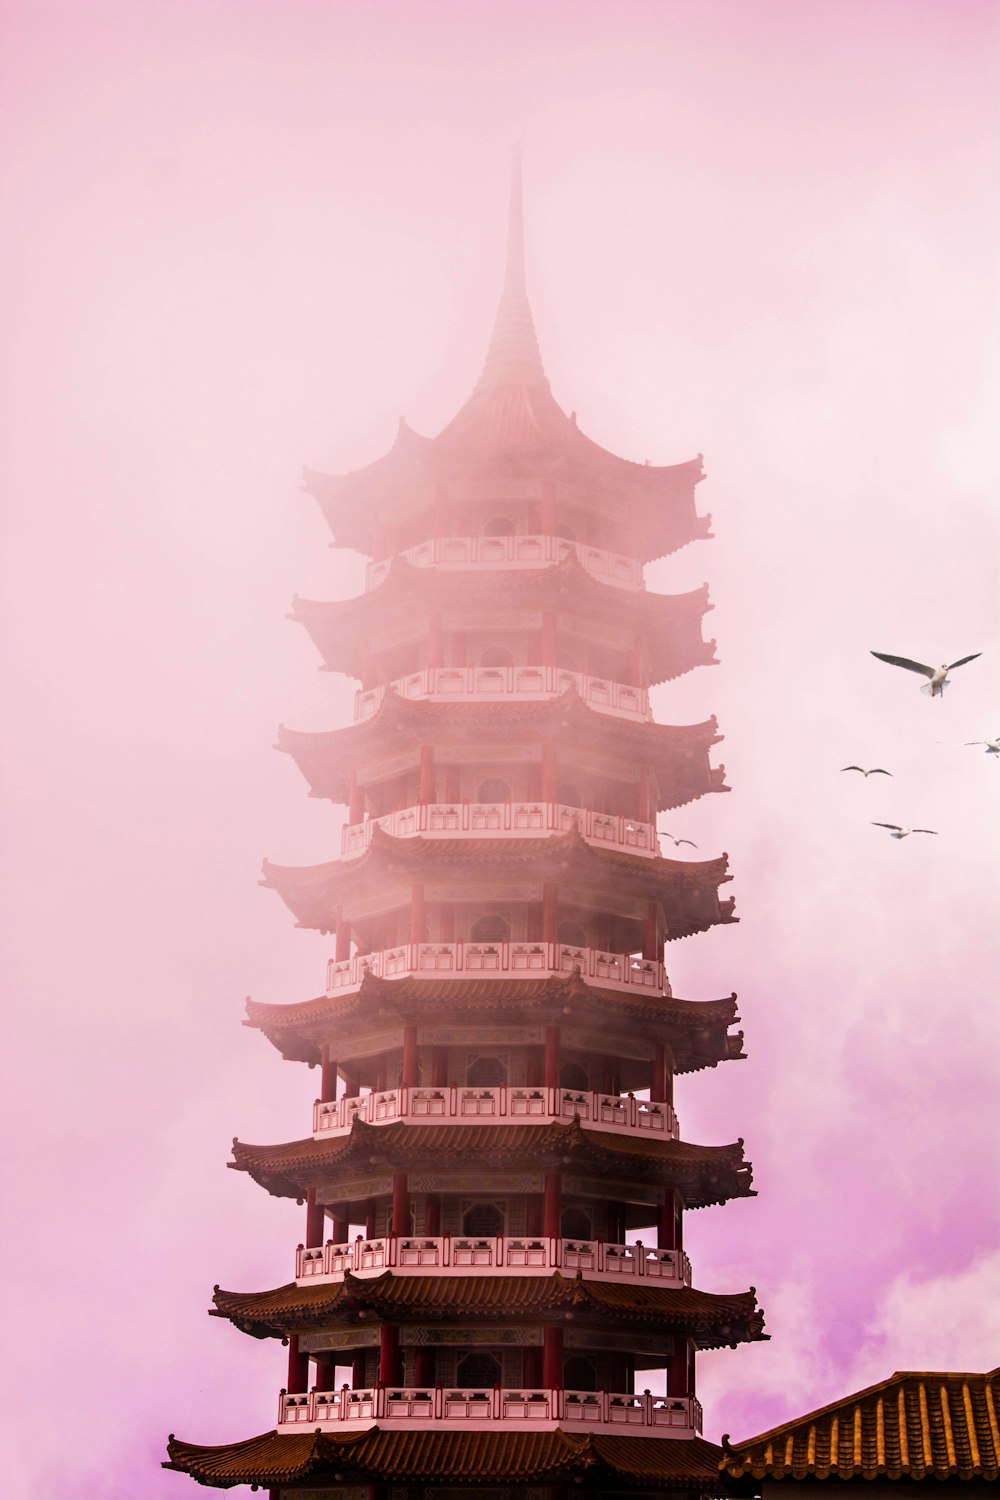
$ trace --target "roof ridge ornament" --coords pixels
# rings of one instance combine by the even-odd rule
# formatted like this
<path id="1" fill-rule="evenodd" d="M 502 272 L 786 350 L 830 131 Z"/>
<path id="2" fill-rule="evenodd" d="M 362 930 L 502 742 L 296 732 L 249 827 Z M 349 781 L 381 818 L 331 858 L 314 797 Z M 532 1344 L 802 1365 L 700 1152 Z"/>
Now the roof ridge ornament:
<path id="1" fill-rule="evenodd" d="M 476 387 L 476 393 L 484 392 L 501 385 L 531 385 L 549 391 L 549 384 L 544 372 L 532 315 L 526 292 L 523 219 L 523 200 L 520 144 L 514 144 L 512 157 L 504 284 L 482 375 Z"/>

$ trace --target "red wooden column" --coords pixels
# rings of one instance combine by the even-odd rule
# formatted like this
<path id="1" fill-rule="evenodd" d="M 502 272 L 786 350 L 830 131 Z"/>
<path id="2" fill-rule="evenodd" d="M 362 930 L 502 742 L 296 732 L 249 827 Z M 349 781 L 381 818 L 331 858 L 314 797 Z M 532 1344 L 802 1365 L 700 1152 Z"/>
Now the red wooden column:
<path id="1" fill-rule="evenodd" d="M 399 1330 L 397 1325 L 382 1325 L 380 1329 L 379 1358 L 379 1381 L 381 1385 L 397 1384 L 400 1380 L 400 1359 Z"/>
<path id="2" fill-rule="evenodd" d="M 681 1336 L 674 1336 L 674 1352 L 667 1359 L 667 1396 L 682 1397 L 691 1393 L 688 1387 L 689 1373 L 688 1340 Z"/>
<path id="3" fill-rule="evenodd" d="M 348 824 L 352 826 L 362 822 L 364 814 L 364 791 L 357 781 L 356 771 L 351 770 L 349 782 L 348 817 Z"/>
<path id="4" fill-rule="evenodd" d="M 536 1193 L 526 1194 L 526 1206 L 525 1231 L 528 1236 L 537 1237 L 543 1233 L 543 1195 Z"/>
<path id="5" fill-rule="evenodd" d="M 323 1044 L 321 1050 L 321 1101 L 325 1103 L 334 1102 L 337 1097 L 338 1070 L 336 1060 L 330 1058 L 329 1044 Z"/>
<path id="6" fill-rule="evenodd" d="M 554 882 L 543 882 L 542 916 L 542 941 L 555 944 L 558 940 L 558 885 Z"/>
<path id="7" fill-rule="evenodd" d="M 414 1385 L 420 1387 L 428 1387 L 433 1385 L 435 1380 L 434 1352 L 431 1348 L 419 1347 L 414 1352 L 414 1369 L 413 1373 Z"/>
<path id="8" fill-rule="evenodd" d="M 348 1242 L 350 1231 L 350 1224 L 349 1219 L 338 1214 L 331 1221 L 331 1239 L 334 1244 L 342 1245 Z M 343 1205 L 338 1205 L 339 1210 L 343 1211 Z"/>
<path id="9" fill-rule="evenodd" d="M 647 823 L 654 821 L 651 816 L 650 775 L 648 766 L 642 766 L 636 788 L 636 817 L 640 822 Z"/>
<path id="10" fill-rule="evenodd" d="M 432 1049 L 431 1074 L 431 1086 L 437 1088 L 444 1087 L 448 1082 L 448 1049 L 443 1046 L 437 1046 Z"/>
<path id="11" fill-rule="evenodd" d="M 441 1197 L 439 1193 L 428 1193 L 425 1198 L 424 1227 L 424 1233 L 428 1236 L 438 1236 L 441 1232 Z"/>
<path id="12" fill-rule="evenodd" d="M 543 535 L 554 536 L 556 519 L 555 512 L 555 487 L 553 481 L 543 481 L 541 493 L 541 530 Z"/>
<path id="13" fill-rule="evenodd" d="M 659 907 L 658 903 L 650 901 L 647 906 L 647 914 L 644 922 L 643 933 L 643 957 L 649 960 L 658 961 L 661 957 L 659 930 Z"/>
<path id="14" fill-rule="evenodd" d="M 342 908 L 338 907 L 335 913 L 335 961 L 339 962 L 348 960 L 351 955 L 351 930 L 350 923 L 343 918 Z"/>
<path id="15" fill-rule="evenodd" d="M 323 1205 L 317 1202 L 315 1187 L 308 1188 L 306 1204 L 306 1218 L 305 1241 L 306 1246 L 312 1248 L 322 1246 L 324 1239 L 325 1218 Z"/>
<path id="16" fill-rule="evenodd" d="M 665 1044 L 658 1042 L 655 1048 L 651 1079 L 650 1092 L 651 1102 L 672 1102 L 672 1076 L 669 1053 Z"/>
<path id="17" fill-rule="evenodd" d="M 288 1341 L 288 1352 L 287 1391 L 291 1394 L 306 1393 L 308 1384 L 308 1355 L 300 1351 L 298 1335 L 290 1335 Z"/>
<path id="18" fill-rule="evenodd" d="M 365 1239 L 374 1239 L 377 1216 L 377 1202 L 375 1198 L 371 1197 L 366 1200 L 365 1207 Z"/>
<path id="19" fill-rule="evenodd" d="M 543 1076 L 543 1083 L 546 1088 L 559 1088 L 560 1054 L 560 1028 L 554 1024 L 545 1027 L 545 1042 Z"/>
<path id="20" fill-rule="evenodd" d="M 349 1098 L 357 1098 L 360 1092 L 360 1086 L 358 1073 L 345 1067 L 344 1072 L 344 1097 Z"/>
<path id="21" fill-rule="evenodd" d="M 364 1349 L 354 1353 L 352 1360 L 352 1388 L 356 1390 L 366 1387 L 366 1357 Z"/>
<path id="22" fill-rule="evenodd" d="M 664 1194 L 664 1199 L 658 1211 L 658 1231 L 657 1246 L 662 1249 L 681 1249 L 683 1240 L 683 1205 L 679 1194 L 672 1187 L 666 1187 Z"/>
<path id="23" fill-rule="evenodd" d="M 428 639 L 427 666 L 432 669 L 444 666 L 443 653 L 443 643 L 442 618 L 440 612 L 435 612 L 430 615 L 428 625 Z"/>
<path id="24" fill-rule="evenodd" d="M 392 1231 L 394 1235 L 407 1235 L 409 1231 L 409 1190 L 407 1172 L 393 1172 L 392 1177 Z"/>
<path id="25" fill-rule="evenodd" d="M 420 745 L 419 785 L 418 801 L 422 806 L 435 802 L 435 771 L 433 746 L 429 743 Z"/>
<path id="26" fill-rule="evenodd" d="M 417 1041 L 417 1029 L 415 1025 L 408 1025 L 404 1027 L 401 1084 L 405 1087 L 415 1087 L 419 1082 L 419 1063 Z"/>
<path id="27" fill-rule="evenodd" d="M 426 941 L 426 912 L 424 886 L 421 882 L 417 882 L 412 885 L 409 941 L 413 944 L 419 944 Z"/>
<path id="28" fill-rule="evenodd" d="M 554 668 L 556 664 L 556 616 L 554 611 L 546 610 L 542 612 L 541 646 L 541 664 L 546 667 Z"/>
<path id="29" fill-rule="evenodd" d="M 563 1377 L 563 1328 L 545 1325 L 543 1332 L 542 1371 L 542 1387 L 548 1389 L 558 1389 L 562 1387 Z"/>
<path id="30" fill-rule="evenodd" d="M 552 742 L 547 741 L 542 744 L 541 765 L 541 802 L 552 804 L 556 802 L 557 780 L 557 758 L 556 745 Z"/>
<path id="31" fill-rule="evenodd" d="M 522 1382 L 524 1387 L 528 1389 L 538 1389 L 542 1387 L 542 1348 L 535 1346 L 524 1348 L 523 1354 L 522 1373 Z"/>
<path id="32" fill-rule="evenodd" d="M 547 1172 L 544 1175 L 543 1220 L 542 1233 L 546 1238 L 559 1238 L 561 1231 L 561 1174 L 557 1172 Z"/>
<path id="33" fill-rule="evenodd" d="M 336 1355 L 326 1354 L 316 1359 L 316 1377 L 315 1381 L 316 1389 L 320 1391 L 330 1392 L 336 1389 L 336 1372 L 337 1362 Z"/>
<path id="34" fill-rule="evenodd" d="M 461 792 L 460 777 L 460 768 L 453 764 L 445 767 L 445 801 L 450 803 L 459 801 Z"/>

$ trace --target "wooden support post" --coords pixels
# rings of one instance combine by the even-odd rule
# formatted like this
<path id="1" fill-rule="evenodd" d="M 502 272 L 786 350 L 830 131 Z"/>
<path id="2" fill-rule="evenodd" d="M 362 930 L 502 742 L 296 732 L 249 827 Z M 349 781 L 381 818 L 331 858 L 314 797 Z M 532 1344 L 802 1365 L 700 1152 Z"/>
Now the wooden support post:
<path id="1" fill-rule="evenodd" d="M 545 803 L 555 803 L 557 790 L 557 754 L 555 742 L 547 741 L 542 744 L 541 769 L 541 800 Z"/>
<path id="2" fill-rule="evenodd" d="M 629 654 L 629 684 L 640 689 L 644 686 L 643 677 L 643 664 L 642 637 L 636 632 Z"/>
<path id="3" fill-rule="evenodd" d="M 331 1225 L 331 1238 L 333 1243 L 338 1244 L 344 1244 L 348 1242 L 350 1231 L 350 1224 L 347 1218 L 338 1216 L 333 1218 Z"/>
<path id="4" fill-rule="evenodd" d="M 291 1394 L 299 1394 L 306 1393 L 308 1384 L 308 1356 L 304 1353 L 300 1353 L 298 1335 L 290 1335 L 288 1343 L 287 1391 Z"/>
<path id="5" fill-rule="evenodd" d="M 432 1061 L 431 1086 L 437 1088 L 444 1087 L 448 1082 L 448 1049 L 444 1046 L 435 1046 L 432 1052 Z"/>
<path id="6" fill-rule="evenodd" d="M 558 885 L 554 882 L 543 882 L 542 918 L 542 942 L 553 943 L 558 942 Z"/>
<path id="7" fill-rule="evenodd" d="M 411 944 L 419 944 L 426 941 L 426 912 L 424 887 L 422 883 L 416 882 L 412 885 L 411 898 L 410 927 L 409 940 Z"/>
<path id="8" fill-rule="evenodd" d="M 424 1219 L 424 1234 L 428 1236 L 438 1236 L 441 1232 L 441 1196 L 437 1193 L 430 1193 L 425 1196 Z"/>
<path id="9" fill-rule="evenodd" d="M 542 1350 L 539 1346 L 526 1347 L 523 1352 L 522 1375 L 522 1386 L 527 1389 L 537 1389 L 542 1387 Z"/>
<path id="10" fill-rule="evenodd" d="M 664 1043 L 656 1042 L 650 1088 L 650 1096 L 651 1102 L 670 1102 L 670 1077 L 668 1049 Z"/>
<path id="11" fill-rule="evenodd" d="M 419 1083 L 419 1063 L 417 1041 L 417 1029 L 415 1025 L 408 1025 L 404 1027 L 401 1084 L 405 1087 L 416 1087 Z"/>
<path id="12" fill-rule="evenodd" d="M 431 1387 L 435 1382 L 434 1351 L 426 1347 L 418 1347 L 414 1352 L 414 1359 L 413 1382 L 416 1387 Z"/>
<path id="13" fill-rule="evenodd" d="M 426 743 L 420 746 L 419 786 L 418 795 L 418 801 L 422 806 L 435 802 L 435 774 L 433 745 Z"/>
<path id="14" fill-rule="evenodd" d="M 400 1376 L 399 1328 L 395 1325 L 382 1325 L 380 1329 L 379 1356 L 379 1383 L 383 1385 L 398 1384 Z"/>
<path id="15" fill-rule="evenodd" d="M 410 1231 L 409 1195 L 408 1176 L 406 1172 L 393 1172 L 392 1177 L 392 1234 L 406 1236 Z"/>
<path id="16" fill-rule="evenodd" d="M 548 1238 L 561 1238 L 561 1174 L 557 1172 L 545 1172 L 544 1177 L 543 1214 L 542 1234 Z"/>
<path id="17" fill-rule="evenodd" d="M 324 1242 L 325 1218 L 323 1205 L 317 1202 L 315 1187 L 309 1187 L 307 1195 L 306 1212 L 305 1245 L 310 1248 L 322 1246 Z"/>
<path id="18" fill-rule="evenodd" d="M 338 1070 L 336 1060 L 331 1058 L 329 1044 L 323 1043 L 321 1050 L 321 1101 L 325 1103 L 334 1102 L 337 1097 Z"/>
<path id="19" fill-rule="evenodd" d="M 556 515 L 555 510 L 555 487 L 553 481 L 548 480 L 542 482 L 541 501 L 541 531 L 543 535 L 550 536 L 555 534 Z"/>
<path id="20" fill-rule="evenodd" d="M 688 1358 L 687 1339 L 675 1334 L 674 1341 L 674 1350 L 668 1358 L 667 1367 L 667 1395 L 673 1397 L 682 1397 L 690 1394 L 688 1387 Z"/>
<path id="21" fill-rule="evenodd" d="M 351 955 L 351 925 L 343 916 L 342 909 L 338 907 L 336 913 L 335 946 L 335 961 L 339 962 L 348 960 Z"/>
<path id="22" fill-rule="evenodd" d="M 545 1027 L 545 1043 L 543 1077 L 543 1083 L 546 1088 L 559 1088 L 560 1058 L 560 1028 L 556 1025 L 550 1025 Z"/>
<path id="23" fill-rule="evenodd" d="M 438 668 L 444 665 L 443 654 L 443 643 L 442 618 L 440 612 L 434 612 L 429 616 L 428 630 L 427 666 L 432 669 Z"/>
<path id="24" fill-rule="evenodd" d="M 650 774 L 648 766 L 643 765 L 640 769 L 639 779 L 636 786 L 636 818 L 643 823 L 648 823 L 652 821 L 650 806 Z"/>
<path id="25" fill-rule="evenodd" d="M 352 770 L 349 781 L 348 818 L 348 824 L 352 826 L 362 822 L 364 815 L 364 789 L 358 784 L 356 772 Z"/>
<path id="26" fill-rule="evenodd" d="M 556 667 L 556 615 L 554 611 L 546 610 L 542 612 L 541 646 L 541 664 L 546 667 L 552 668 Z"/>
<path id="27" fill-rule="evenodd" d="M 664 1191 L 663 1200 L 658 1209 L 657 1228 L 657 1248 L 672 1250 L 677 1248 L 676 1241 L 676 1229 L 675 1194 L 674 1189 L 668 1186 Z"/>
<path id="28" fill-rule="evenodd" d="M 647 913 L 643 929 L 643 957 L 648 960 L 659 961 L 661 954 L 659 934 L 659 904 L 651 901 L 647 905 Z"/>
<path id="29" fill-rule="evenodd" d="M 548 1389 L 561 1389 L 563 1381 L 563 1331 L 561 1327 L 546 1325 L 543 1330 L 542 1371 L 542 1387 Z"/>

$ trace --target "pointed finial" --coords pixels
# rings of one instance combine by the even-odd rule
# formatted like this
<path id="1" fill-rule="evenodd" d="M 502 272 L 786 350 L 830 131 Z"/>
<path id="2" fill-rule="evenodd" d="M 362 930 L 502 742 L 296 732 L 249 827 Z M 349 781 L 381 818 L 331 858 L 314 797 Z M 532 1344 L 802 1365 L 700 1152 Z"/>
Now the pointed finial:
<path id="1" fill-rule="evenodd" d="M 504 285 L 482 376 L 476 390 L 483 391 L 502 384 L 528 384 L 548 389 L 526 292 L 524 248 L 521 158 L 520 145 L 515 145 L 512 154 L 511 176 Z"/>

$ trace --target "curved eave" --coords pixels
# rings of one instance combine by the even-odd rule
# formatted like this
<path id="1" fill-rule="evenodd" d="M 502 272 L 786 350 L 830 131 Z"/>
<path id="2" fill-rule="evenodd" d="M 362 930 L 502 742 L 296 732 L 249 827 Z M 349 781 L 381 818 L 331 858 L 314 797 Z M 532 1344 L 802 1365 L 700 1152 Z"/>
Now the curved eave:
<path id="1" fill-rule="evenodd" d="M 719 1472 L 720 1448 L 699 1437 L 679 1442 L 639 1437 L 570 1434 L 562 1431 L 477 1433 L 421 1431 L 383 1431 L 375 1426 L 363 1432 L 341 1435 L 318 1432 L 279 1434 L 274 1430 L 240 1442 L 211 1447 L 185 1443 L 170 1435 L 164 1468 L 186 1473 L 204 1485 L 226 1488 L 241 1484 L 275 1487 L 309 1480 L 319 1487 L 351 1481 L 453 1481 L 472 1485 L 478 1482 L 524 1483 L 576 1476 L 582 1484 L 607 1474 L 663 1490 L 721 1495 L 727 1488 Z"/>
<path id="2" fill-rule="evenodd" d="M 445 743 L 450 733 L 461 740 L 473 729 L 502 732 L 507 743 L 515 736 L 549 738 L 573 735 L 575 743 L 606 748 L 611 753 L 633 757 L 653 767 L 658 789 L 657 811 L 673 810 L 711 792 L 729 790 L 723 783 L 724 769 L 709 766 L 708 751 L 722 740 L 715 717 L 697 724 L 681 726 L 620 720 L 587 706 L 573 686 L 560 696 L 540 702 L 480 703 L 473 701 L 453 703 L 406 699 L 388 690 L 375 714 L 364 721 L 331 731 L 307 732 L 279 727 L 277 749 L 291 755 L 309 784 L 312 794 L 340 803 L 348 802 L 350 771 L 368 758 L 422 742 Z"/>
<path id="3" fill-rule="evenodd" d="M 327 1326 L 332 1320 L 353 1322 L 360 1312 L 385 1320 L 419 1324 L 483 1317 L 520 1320 L 536 1316 L 591 1318 L 599 1325 L 641 1326 L 648 1332 L 666 1335 L 682 1332 L 694 1338 L 701 1349 L 726 1347 L 763 1338 L 763 1313 L 757 1308 L 755 1290 L 737 1294 L 707 1293 L 693 1288 L 616 1284 L 570 1278 L 556 1272 L 548 1277 L 412 1277 L 389 1272 L 375 1279 L 362 1279 L 348 1275 L 343 1282 L 298 1287 L 294 1282 L 262 1293 L 234 1293 L 215 1287 L 210 1315 L 228 1319 L 240 1330 L 258 1338 L 279 1337 Z"/>
<path id="4" fill-rule="evenodd" d="M 674 940 L 733 920 L 731 901 L 720 901 L 717 887 L 729 880 L 727 854 L 710 861 L 690 862 L 630 855 L 589 846 L 577 832 L 538 839 L 471 839 L 394 838 L 376 826 L 366 852 L 349 861 L 338 860 L 307 867 L 286 867 L 264 861 L 261 885 L 278 891 L 300 925 L 329 933 L 336 930 L 336 910 L 346 898 L 357 898 L 369 888 L 373 894 L 384 888 L 387 875 L 421 882 L 443 873 L 454 879 L 522 879 L 527 870 L 535 880 L 558 879 L 589 883 L 607 890 L 610 881 L 624 894 L 662 902 L 667 916 L 667 939 Z"/>
<path id="5" fill-rule="evenodd" d="M 370 1126 L 355 1120 L 350 1134 L 328 1142 L 310 1138 L 274 1146 L 249 1145 L 234 1139 L 232 1169 L 244 1171 L 274 1196 L 302 1199 L 309 1189 L 342 1169 L 381 1167 L 393 1170 L 412 1170 L 433 1159 L 440 1168 L 535 1169 L 544 1161 L 552 1169 L 571 1168 L 677 1186 L 688 1208 L 703 1207 L 752 1194 L 752 1167 L 744 1161 L 742 1140 L 727 1146 L 707 1147 L 674 1140 L 655 1141 L 584 1130 L 577 1122 L 539 1126 Z"/>
<path id="6" fill-rule="evenodd" d="M 699 625 L 711 606 L 707 585 L 677 596 L 641 590 L 627 591 L 594 578 L 573 554 L 545 569 L 486 569 L 472 573 L 416 566 L 397 556 L 377 588 L 346 600 L 322 601 L 294 597 L 289 618 L 305 627 L 321 655 L 325 669 L 359 678 L 362 671 L 363 643 L 381 629 L 397 625 L 410 611 L 425 616 L 440 607 L 494 610 L 507 603 L 529 609 L 556 608 L 572 616 L 624 626 L 646 636 L 651 662 L 651 686 L 678 677 L 700 665 L 714 664 L 714 641 L 704 642 Z"/>
<path id="7" fill-rule="evenodd" d="M 247 1025 L 262 1032 L 286 1059 L 318 1065 L 323 1043 L 335 1033 L 347 1044 L 355 1024 L 367 1033 L 377 1018 L 394 1019 L 400 1024 L 427 1024 L 440 1015 L 471 1020 L 567 1020 L 567 1007 L 577 1007 L 578 1019 L 618 1017 L 624 1024 L 635 1024 L 671 1043 L 676 1073 L 688 1073 L 742 1056 L 743 1032 L 730 1034 L 729 1028 L 738 1022 L 736 994 L 720 1000 L 694 1001 L 589 986 L 580 973 L 540 978 L 502 978 L 455 980 L 445 989 L 414 978 L 387 980 L 368 971 L 359 989 L 347 995 L 323 996 L 285 1006 L 246 1000 Z"/>

